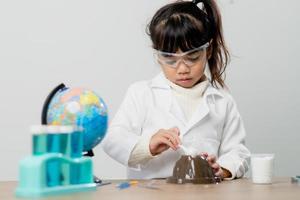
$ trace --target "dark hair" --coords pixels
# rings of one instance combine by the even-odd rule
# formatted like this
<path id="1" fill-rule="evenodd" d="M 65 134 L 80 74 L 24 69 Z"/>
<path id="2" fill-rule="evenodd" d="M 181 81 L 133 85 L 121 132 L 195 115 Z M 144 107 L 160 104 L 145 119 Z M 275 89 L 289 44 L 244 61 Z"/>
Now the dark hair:
<path id="1" fill-rule="evenodd" d="M 225 70 L 230 58 L 230 56 L 225 44 L 223 36 L 221 16 L 215 0 L 195 0 L 193 1 L 179 1 L 165 5 L 156 12 L 148 26 L 147 34 L 151 37 L 153 48 L 161 51 L 174 53 L 179 49 L 183 51 L 187 51 L 191 49 L 196 48 L 208 42 L 210 43 L 209 50 L 208 64 L 211 75 L 211 83 L 217 88 L 219 84 L 222 88 L 226 86 L 224 82 L 225 76 Z M 197 4 L 201 2 L 203 5 L 201 9 Z"/>

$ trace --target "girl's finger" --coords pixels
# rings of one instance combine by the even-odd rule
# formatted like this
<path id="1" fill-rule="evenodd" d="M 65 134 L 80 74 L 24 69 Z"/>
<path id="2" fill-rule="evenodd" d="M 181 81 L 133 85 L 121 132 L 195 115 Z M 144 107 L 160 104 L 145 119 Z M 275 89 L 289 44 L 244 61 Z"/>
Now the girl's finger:
<path id="1" fill-rule="evenodd" d="M 167 131 L 171 136 L 172 134 L 172 136 L 176 141 L 177 145 L 181 144 L 181 141 L 178 134 L 176 132 L 172 131 Z"/>
<path id="2" fill-rule="evenodd" d="M 171 142 L 171 140 L 165 137 L 161 137 L 161 142 L 167 145 L 173 149 L 175 151 L 176 150 L 176 146 Z"/>
<path id="3" fill-rule="evenodd" d="M 177 147 L 178 145 L 177 139 L 176 139 L 174 135 L 167 132 L 166 133 L 162 135 L 162 136 L 171 142 L 172 142 L 173 145 Z"/>
<path id="4" fill-rule="evenodd" d="M 215 176 L 222 177 L 223 171 L 221 169 L 215 173 Z"/>
<path id="5" fill-rule="evenodd" d="M 205 152 L 201 152 L 200 155 L 201 156 L 205 158 L 206 160 L 208 156 L 208 153 Z"/>
<path id="6" fill-rule="evenodd" d="M 212 155 L 210 155 L 207 157 L 207 161 L 211 164 L 215 163 L 216 161 L 216 156 Z"/>
<path id="7" fill-rule="evenodd" d="M 210 166 L 214 169 L 218 169 L 218 171 L 220 167 L 218 163 L 214 163 Z"/>
<path id="8" fill-rule="evenodd" d="M 174 127 L 168 130 L 174 131 L 177 135 L 180 135 L 179 129 L 176 127 Z"/>

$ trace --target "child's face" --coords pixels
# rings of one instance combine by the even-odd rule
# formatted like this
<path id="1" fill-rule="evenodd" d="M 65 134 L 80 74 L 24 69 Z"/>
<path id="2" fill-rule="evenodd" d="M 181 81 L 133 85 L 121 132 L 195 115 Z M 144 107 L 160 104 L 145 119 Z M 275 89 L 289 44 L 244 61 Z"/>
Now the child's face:
<path id="1" fill-rule="evenodd" d="M 207 60 L 207 55 L 206 50 L 203 50 L 191 55 L 190 54 L 191 58 L 187 57 L 187 58 L 184 57 L 178 60 L 175 66 L 170 67 L 166 62 L 159 62 L 165 75 L 167 79 L 180 86 L 186 88 L 190 88 L 197 84 L 203 76 L 204 75 L 204 71 Z M 194 63 L 192 64 L 189 63 L 189 59 L 197 59 L 191 63 Z M 182 54 L 182 51 L 179 50 L 175 53 Z"/>

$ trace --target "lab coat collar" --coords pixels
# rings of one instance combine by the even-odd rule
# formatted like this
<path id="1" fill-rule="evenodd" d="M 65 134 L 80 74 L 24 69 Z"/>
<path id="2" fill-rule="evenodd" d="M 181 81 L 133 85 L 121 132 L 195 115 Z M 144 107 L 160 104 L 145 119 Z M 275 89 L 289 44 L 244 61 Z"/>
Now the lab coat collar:
<path id="1" fill-rule="evenodd" d="M 224 96 L 219 90 L 214 87 L 213 87 L 210 82 L 206 90 L 203 95 L 203 101 L 201 101 L 199 106 L 192 117 L 187 123 L 186 121 L 183 112 L 179 106 L 176 102 L 174 98 L 169 98 L 165 99 L 166 105 L 170 113 L 184 124 L 185 129 L 181 131 L 181 137 L 184 135 L 208 114 L 210 110 L 207 101 L 208 97 L 214 104 L 215 102 L 215 96 L 224 97 Z M 163 73 L 161 73 L 154 77 L 150 83 L 150 87 L 154 89 L 161 89 L 166 90 L 167 93 L 163 93 L 171 95 L 171 88 L 167 82 L 167 81 Z"/>
<path id="2" fill-rule="evenodd" d="M 170 86 L 169 86 L 165 77 L 163 73 L 162 72 L 160 73 L 151 80 L 150 87 L 154 88 L 169 89 L 170 89 Z"/>
<path id="3" fill-rule="evenodd" d="M 171 88 L 169 84 L 168 84 L 166 79 L 163 73 L 161 72 L 155 77 L 151 80 L 150 87 L 152 88 L 167 89 L 171 90 Z M 204 94 L 204 98 L 205 97 L 212 95 L 216 95 L 222 97 L 224 97 L 222 93 L 219 90 L 212 86 L 212 85 L 209 81 L 209 84 Z"/>

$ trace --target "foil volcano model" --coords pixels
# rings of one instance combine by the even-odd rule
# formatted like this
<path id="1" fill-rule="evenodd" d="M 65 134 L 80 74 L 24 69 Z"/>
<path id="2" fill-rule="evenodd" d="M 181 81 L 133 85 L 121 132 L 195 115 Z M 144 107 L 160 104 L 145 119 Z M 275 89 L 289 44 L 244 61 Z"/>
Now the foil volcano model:
<path id="1" fill-rule="evenodd" d="M 209 184 L 218 183 L 222 180 L 218 177 L 215 177 L 213 170 L 209 165 L 209 164 L 205 159 L 200 156 L 182 155 L 181 157 L 176 163 L 173 170 L 173 176 L 167 178 L 167 183 L 171 183 L 182 184 L 186 183 L 201 184 Z"/>

